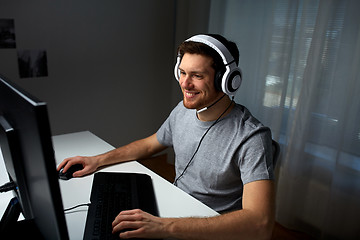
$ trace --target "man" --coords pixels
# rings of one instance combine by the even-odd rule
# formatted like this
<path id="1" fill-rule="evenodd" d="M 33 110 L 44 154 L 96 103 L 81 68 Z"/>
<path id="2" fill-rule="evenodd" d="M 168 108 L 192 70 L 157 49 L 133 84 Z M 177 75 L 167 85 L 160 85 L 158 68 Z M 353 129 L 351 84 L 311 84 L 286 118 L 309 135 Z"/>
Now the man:
<path id="1" fill-rule="evenodd" d="M 74 178 L 94 172 L 101 166 L 144 158 L 159 152 L 170 146 L 174 146 L 175 156 L 176 178 L 174 184 L 222 214 L 216 217 L 202 218 L 158 218 L 140 210 L 123 211 L 113 220 L 113 233 L 126 229 L 135 229 L 118 234 L 124 239 L 133 237 L 191 239 L 270 239 L 274 222 L 274 195 L 271 138 L 270 130 L 257 121 L 245 107 L 234 103 L 229 96 L 233 96 L 241 84 L 241 73 L 237 67 L 239 55 L 235 44 L 218 35 L 196 35 L 179 45 L 177 63 L 175 67 L 175 77 L 179 82 L 183 95 L 183 101 L 176 106 L 159 130 L 151 136 L 134 142 L 109 152 L 93 157 L 77 157 L 66 159 L 59 165 L 58 169 L 64 166 L 64 173 L 73 164 L 80 163 L 84 166 L 83 170 L 74 173 Z"/>

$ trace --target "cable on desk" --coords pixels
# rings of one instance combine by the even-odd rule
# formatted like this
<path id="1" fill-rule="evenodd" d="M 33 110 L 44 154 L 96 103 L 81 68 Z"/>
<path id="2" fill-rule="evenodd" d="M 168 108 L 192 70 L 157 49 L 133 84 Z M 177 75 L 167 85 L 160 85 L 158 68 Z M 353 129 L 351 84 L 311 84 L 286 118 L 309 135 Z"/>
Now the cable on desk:
<path id="1" fill-rule="evenodd" d="M 78 208 L 84 206 L 90 206 L 91 204 L 92 203 L 88 203 L 84 204 L 80 204 L 73 207 L 72 207 L 65 209 L 64 208 L 64 212 L 72 210 L 76 208 Z"/>
<path id="2" fill-rule="evenodd" d="M 12 182 L 9 182 L 1 186 L 0 187 L 0 192 L 7 192 L 13 190 L 15 190 L 17 187 L 15 182 L 14 181 L 10 181 Z"/>

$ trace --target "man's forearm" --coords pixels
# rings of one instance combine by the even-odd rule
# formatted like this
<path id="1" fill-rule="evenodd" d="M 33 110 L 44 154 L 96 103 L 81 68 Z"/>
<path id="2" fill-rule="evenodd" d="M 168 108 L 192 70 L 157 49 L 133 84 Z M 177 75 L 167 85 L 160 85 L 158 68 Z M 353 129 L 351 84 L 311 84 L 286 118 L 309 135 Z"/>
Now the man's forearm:
<path id="1" fill-rule="evenodd" d="M 203 218 L 178 218 L 164 219 L 166 227 L 166 231 L 168 231 L 169 236 L 178 239 L 200 239 L 208 240 L 215 239 L 217 240 L 222 239 L 226 240 L 235 239 L 268 239 L 271 237 L 272 229 L 274 221 L 273 217 L 261 216 L 257 216 L 253 213 L 246 210 L 241 210 L 215 217 Z"/>
<path id="2" fill-rule="evenodd" d="M 175 238 L 184 239 L 270 239 L 271 237 L 275 216 L 275 198 L 273 181 L 269 180 L 264 180 L 262 181 L 256 181 L 244 185 L 243 200 L 243 209 L 214 217 L 204 218 L 197 218 L 173 219 L 167 224 L 169 233 Z"/>
<path id="3" fill-rule="evenodd" d="M 137 160 L 143 158 L 149 157 L 158 152 L 166 148 L 160 145 L 157 141 L 156 134 L 152 135 L 152 136 L 139 140 L 133 142 L 124 146 L 117 148 L 106 153 L 95 156 L 98 159 L 99 167 L 102 166 L 114 164 L 133 160 Z"/>

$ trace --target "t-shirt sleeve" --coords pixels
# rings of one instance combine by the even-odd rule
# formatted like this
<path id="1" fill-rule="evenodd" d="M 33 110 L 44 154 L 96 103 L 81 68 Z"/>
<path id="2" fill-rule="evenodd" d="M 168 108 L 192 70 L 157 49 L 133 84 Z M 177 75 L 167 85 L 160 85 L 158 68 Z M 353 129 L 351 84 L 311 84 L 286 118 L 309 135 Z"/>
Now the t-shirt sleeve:
<path id="1" fill-rule="evenodd" d="M 241 148 L 240 154 L 239 165 L 241 173 L 243 184 L 259 180 L 274 179 L 273 168 L 272 143 L 271 133 L 269 128 L 263 127 L 254 132 L 243 144 Z"/>
<path id="2" fill-rule="evenodd" d="M 158 130 L 156 135 L 159 142 L 160 143 L 165 146 L 172 146 L 173 144 L 172 137 L 171 126 L 170 121 L 171 115 L 170 115 Z"/>
<path id="3" fill-rule="evenodd" d="M 172 146 L 173 144 L 173 130 L 176 120 L 176 115 L 178 115 L 182 105 L 182 102 L 179 102 L 177 106 L 173 109 L 168 117 L 158 130 L 156 136 L 157 134 L 157 139 L 162 145 L 167 146 Z"/>

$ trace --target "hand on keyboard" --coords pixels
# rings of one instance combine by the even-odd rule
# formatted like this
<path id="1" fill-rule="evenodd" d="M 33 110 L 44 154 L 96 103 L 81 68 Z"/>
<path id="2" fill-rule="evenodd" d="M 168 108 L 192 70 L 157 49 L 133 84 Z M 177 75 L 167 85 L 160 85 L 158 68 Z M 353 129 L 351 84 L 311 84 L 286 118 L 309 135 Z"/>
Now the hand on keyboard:
<path id="1" fill-rule="evenodd" d="M 137 239 L 144 239 L 138 237 L 145 234 L 146 236 L 157 237 L 156 230 L 155 232 L 150 229 L 159 225 L 159 230 L 163 220 L 157 217 L 158 211 L 151 177 L 145 174 L 131 173 L 97 172 L 94 176 L 90 199 L 91 203 L 89 207 L 84 234 L 84 240 L 101 239 L 113 240 L 119 238 L 116 236 L 126 237 L 137 236 Z M 130 210 L 133 209 L 143 209 L 143 211 L 139 210 Z"/>
<path id="2" fill-rule="evenodd" d="M 112 225 L 113 229 L 113 233 L 119 233 L 120 238 L 125 238 L 123 239 L 132 238 L 166 238 L 167 236 L 165 229 L 167 229 L 166 226 L 170 223 L 171 219 L 162 218 L 154 216 L 139 209 L 135 209 L 133 210 L 129 210 L 120 212 L 113 222 Z M 133 229 L 129 231 L 123 231 L 127 229 Z"/>

